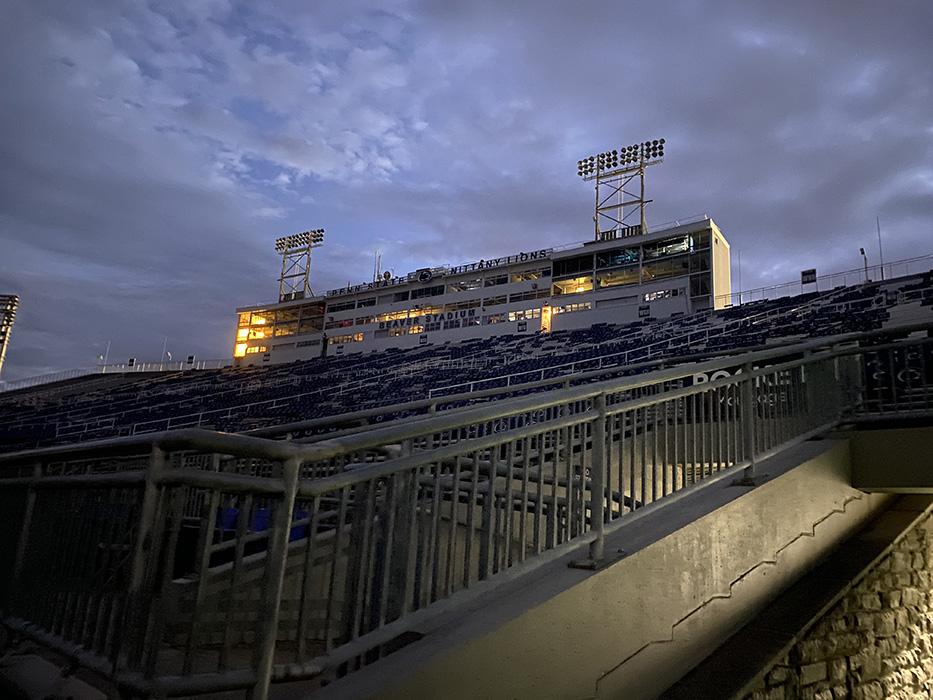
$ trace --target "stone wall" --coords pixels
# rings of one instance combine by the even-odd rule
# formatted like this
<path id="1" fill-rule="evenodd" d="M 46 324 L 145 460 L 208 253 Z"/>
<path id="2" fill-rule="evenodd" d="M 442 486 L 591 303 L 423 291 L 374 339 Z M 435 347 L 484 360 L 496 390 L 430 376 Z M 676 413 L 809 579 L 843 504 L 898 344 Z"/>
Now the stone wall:
<path id="1" fill-rule="evenodd" d="M 933 559 L 933 517 L 928 516 L 909 531 L 881 561 L 794 646 L 790 653 L 771 669 L 761 687 L 748 696 L 748 700 L 835 700 L 842 698 L 877 700 L 933 698 L 933 593 L 930 588 Z"/>

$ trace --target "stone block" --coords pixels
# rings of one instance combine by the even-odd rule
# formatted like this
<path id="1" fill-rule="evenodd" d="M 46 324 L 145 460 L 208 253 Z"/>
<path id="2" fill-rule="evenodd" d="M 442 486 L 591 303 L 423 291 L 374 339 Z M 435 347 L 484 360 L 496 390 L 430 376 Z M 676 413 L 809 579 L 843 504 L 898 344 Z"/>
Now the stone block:
<path id="1" fill-rule="evenodd" d="M 798 643 L 794 650 L 795 661 L 800 664 L 803 665 L 827 659 L 835 655 L 840 640 L 844 640 L 855 635 L 848 634 L 833 638 L 804 640 Z"/>
<path id="2" fill-rule="evenodd" d="M 885 610 L 873 616 L 874 630 L 877 637 L 889 637 L 895 635 L 897 628 L 897 614 L 892 610 Z"/>
<path id="3" fill-rule="evenodd" d="M 844 685 L 841 685 L 832 687 L 832 692 L 834 700 L 844 700 L 849 698 L 849 693 L 848 688 Z"/>
<path id="4" fill-rule="evenodd" d="M 869 683 L 858 685 L 852 688 L 852 700 L 884 700 L 885 698 L 883 689 L 880 683 L 874 681 Z"/>
<path id="5" fill-rule="evenodd" d="M 871 611 L 880 610 L 882 607 L 880 598 L 877 593 L 867 593 L 859 595 L 859 602 L 861 609 Z"/>
<path id="6" fill-rule="evenodd" d="M 882 600 L 885 608 L 898 608 L 901 604 L 901 592 L 898 590 L 891 590 L 882 593 Z"/>
<path id="7" fill-rule="evenodd" d="M 848 672 L 848 665 L 845 657 L 841 657 L 830 660 L 827 664 L 828 677 L 830 681 L 838 683 L 844 683 Z"/>
<path id="8" fill-rule="evenodd" d="M 800 685 L 803 686 L 811 685 L 826 679 L 827 677 L 827 666 L 826 662 L 818 662 L 802 666 L 800 670 Z"/>
<path id="9" fill-rule="evenodd" d="M 891 565 L 891 571 L 898 572 L 909 571 L 912 569 L 911 556 L 907 552 L 899 551 L 895 551 L 890 555 Z"/>
<path id="10" fill-rule="evenodd" d="M 785 665 L 774 666 L 767 676 L 767 685 L 772 686 L 783 684 L 787 682 L 791 675 L 791 669 Z"/>
<path id="11" fill-rule="evenodd" d="M 901 595 L 902 605 L 907 606 L 916 606 L 925 603 L 925 599 L 917 588 L 909 587 L 902 590 Z"/>
<path id="12" fill-rule="evenodd" d="M 860 683 L 864 683 L 876 679 L 881 675 L 882 657 L 875 650 L 868 650 L 853 656 L 850 656 L 848 660 L 850 668 L 855 679 Z"/>

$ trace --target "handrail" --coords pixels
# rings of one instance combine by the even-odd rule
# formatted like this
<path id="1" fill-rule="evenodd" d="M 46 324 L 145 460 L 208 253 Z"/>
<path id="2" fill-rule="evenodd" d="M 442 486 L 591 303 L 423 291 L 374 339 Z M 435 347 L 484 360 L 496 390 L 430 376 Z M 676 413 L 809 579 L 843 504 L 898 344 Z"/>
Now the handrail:
<path id="1" fill-rule="evenodd" d="M 132 436 L 101 439 L 66 445 L 46 447 L 0 454 L 0 464 L 27 461 L 33 458 L 88 454 L 101 449 L 111 451 L 133 446 L 155 445 L 168 449 L 189 441 L 198 448 L 209 449 L 231 454 L 256 455 L 266 446 L 277 446 L 273 454 L 282 459 L 295 457 L 310 461 L 316 461 L 392 442 L 400 442 L 427 434 L 462 428 L 478 421 L 508 417 L 527 411 L 545 409 L 559 404 L 588 399 L 600 393 L 629 391 L 661 383 L 690 378 L 700 373 L 711 373 L 736 366 L 735 356 L 725 356 L 697 363 L 684 364 L 638 375 L 594 382 L 560 391 L 509 398 L 494 402 L 381 426 L 374 426 L 365 433 L 331 438 L 308 444 L 292 441 L 273 440 L 250 434 L 223 433 L 199 428 L 184 428 Z M 831 345 L 838 346 L 834 351 L 841 355 L 856 354 L 864 350 L 851 347 L 852 342 L 890 334 L 890 332 L 868 331 L 837 336 L 745 353 L 741 356 L 743 364 L 755 364 L 784 356 L 810 352 Z M 933 321 L 902 326 L 896 331 L 902 334 L 933 330 Z"/>
<path id="2" fill-rule="evenodd" d="M 17 486 L 2 492 L 24 501 L 6 513 L 3 556 L 13 575 L 0 593 L 3 623 L 113 679 L 123 689 L 151 696 L 247 689 L 253 697 L 266 697 L 271 680 L 296 680 L 335 670 L 338 661 L 365 655 L 454 604 L 468 600 L 559 555 L 576 553 L 594 567 L 604 560 L 604 535 L 646 510 L 666 507 L 691 491 L 740 475 L 753 482 L 760 461 L 825 431 L 861 412 L 933 415 L 933 379 L 913 371 L 933 349 L 933 323 L 915 324 L 926 335 L 893 341 L 889 331 L 850 335 L 844 342 L 817 340 L 520 397 L 307 444 L 191 429 L 0 455 L 0 485 Z M 184 517 L 195 516 L 199 535 L 181 548 Z M 51 566 L 67 584 L 66 596 L 47 577 Z M 120 472 L 113 457 L 130 453 L 133 467 Z M 98 459 L 104 472 L 81 471 L 81 460 Z M 698 370 L 710 374 L 708 381 L 686 383 Z M 236 606 L 238 615 L 217 614 L 225 603 Z M 256 653 L 230 656 L 234 646 L 253 649 Z M 49 595 L 31 595 L 36 585 Z M 870 368 L 889 367 L 887 376 Z"/>

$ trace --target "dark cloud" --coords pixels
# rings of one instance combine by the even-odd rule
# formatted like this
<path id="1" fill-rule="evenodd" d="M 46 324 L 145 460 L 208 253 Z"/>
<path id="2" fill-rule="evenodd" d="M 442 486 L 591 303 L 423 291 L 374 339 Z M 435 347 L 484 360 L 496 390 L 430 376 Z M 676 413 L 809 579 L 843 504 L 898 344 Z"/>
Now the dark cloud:
<path id="1" fill-rule="evenodd" d="M 4 107 L 0 112 L 0 292 L 14 291 L 24 298 L 4 376 L 9 378 L 86 364 L 112 339 L 112 357 L 157 356 L 164 336 L 176 353 L 223 357 L 231 350 L 233 307 L 272 298 L 276 266 L 270 240 L 283 232 L 324 225 L 329 239 L 315 260 L 318 289 L 367 278 L 375 247 L 399 273 L 427 263 L 457 262 L 584 239 L 589 235 L 591 189 L 572 172 L 576 158 L 608 146 L 663 135 L 669 155 L 649 178 L 654 223 L 708 211 L 742 253 L 744 287 L 784 281 L 806 266 L 828 271 L 860 266 L 859 246 L 875 255 L 875 216 L 881 216 L 888 260 L 929 252 L 933 189 L 932 5 L 927 2 L 604 2 L 302 2 L 68 3 L 10 0 L 0 30 L 0 62 Z"/>

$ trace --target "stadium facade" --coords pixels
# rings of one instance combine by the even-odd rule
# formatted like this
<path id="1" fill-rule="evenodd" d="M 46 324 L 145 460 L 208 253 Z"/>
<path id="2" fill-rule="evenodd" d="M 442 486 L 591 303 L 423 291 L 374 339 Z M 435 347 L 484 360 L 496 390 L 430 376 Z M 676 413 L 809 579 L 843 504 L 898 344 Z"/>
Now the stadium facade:
<path id="1" fill-rule="evenodd" d="M 19 303 L 19 297 L 16 295 L 0 295 L 0 373 L 2 370 L 11 333 Z"/>
<path id="2" fill-rule="evenodd" d="M 686 315 L 727 305 L 731 291 L 729 243 L 711 217 L 706 216 L 662 226 L 645 235 L 626 236 L 620 231 L 593 241 L 532 251 L 460 265 L 420 269 L 406 275 L 330 290 L 323 295 L 239 308 L 233 361 L 239 365 L 288 362 L 316 357 L 453 342 L 505 334 L 529 334 L 590 327 L 598 323 L 622 324 L 643 319 Z"/>

